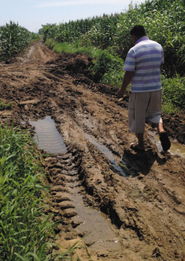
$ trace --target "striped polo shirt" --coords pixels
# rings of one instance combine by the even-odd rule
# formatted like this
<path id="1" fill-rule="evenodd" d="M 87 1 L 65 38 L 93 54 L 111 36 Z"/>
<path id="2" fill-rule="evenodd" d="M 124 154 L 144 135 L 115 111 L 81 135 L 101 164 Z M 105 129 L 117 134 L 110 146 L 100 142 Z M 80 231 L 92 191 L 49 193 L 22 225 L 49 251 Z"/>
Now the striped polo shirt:
<path id="1" fill-rule="evenodd" d="M 164 60 L 163 50 L 162 46 L 158 43 L 149 39 L 147 36 L 144 36 L 139 39 L 136 43 L 129 51 L 126 58 L 124 66 L 124 70 L 127 71 L 134 71 L 135 73 L 132 79 L 131 86 L 131 91 L 134 92 L 146 92 L 157 91 L 161 89 L 160 72 L 160 67 Z"/>

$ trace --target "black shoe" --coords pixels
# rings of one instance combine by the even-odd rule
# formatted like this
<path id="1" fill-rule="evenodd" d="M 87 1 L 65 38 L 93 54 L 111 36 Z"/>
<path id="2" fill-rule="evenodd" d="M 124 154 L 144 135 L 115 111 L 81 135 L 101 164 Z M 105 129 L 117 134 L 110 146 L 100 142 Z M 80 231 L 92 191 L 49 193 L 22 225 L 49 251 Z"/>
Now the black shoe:
<path id="1" fill-rule="evenodd" d="M 163 150 L 164 151 L 170 150 L 168 149 L 171 147 L 171 143 L 168 136 L 167 132 L 162 132 L 158 134 L 160 135 L 159 136 Z"/>
<path id="2" fill-rule="evenodd" d="M 138 146 L 140 145 L 138 144 L 134 144 L 133 142 L 130 146 L 131 149 L 137 152 L 141 152 L 145 151 L 144 145 L 143 147 Z"/>

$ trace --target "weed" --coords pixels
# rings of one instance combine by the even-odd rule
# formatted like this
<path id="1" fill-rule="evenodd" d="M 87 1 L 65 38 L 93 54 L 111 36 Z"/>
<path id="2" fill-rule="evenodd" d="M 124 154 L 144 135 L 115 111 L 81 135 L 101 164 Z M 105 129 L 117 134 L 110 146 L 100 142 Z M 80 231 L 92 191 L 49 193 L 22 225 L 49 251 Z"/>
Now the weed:
<path id="1" fill-rule="evenodd" d="M 0 100 L 0 111 L 3 110 L 11 110 L 12 108 L 12 104 L 10 103 L 5 103 L 5 102 Z"/>
<path id="2" fill-rule="evenodd" d="M 40 181 L 43 171 L 39 163 L 39 158 L 33 145 L 30 137 L 27 133 L 23 133 L 14 128 L 0 127 L 0 138 L 1 142 L 0 147 L 0 216 L 0 252 L 1 260 L 15 261 L 18 260 L 46 260 L 48 248 L 48 238 L 52 233 L 53 226 L 48 217 L 42 214 L 44 207 L 42 203 L 42 191 L 46 191 L 46 187 Z"/>

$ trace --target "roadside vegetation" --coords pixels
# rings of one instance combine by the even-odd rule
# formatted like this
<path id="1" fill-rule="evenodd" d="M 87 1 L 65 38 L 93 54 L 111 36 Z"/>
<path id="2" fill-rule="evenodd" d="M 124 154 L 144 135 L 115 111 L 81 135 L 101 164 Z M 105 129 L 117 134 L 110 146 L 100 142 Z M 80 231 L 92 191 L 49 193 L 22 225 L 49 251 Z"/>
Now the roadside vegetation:
<path id="1" fill-rule="evenodd" d="M 4 101 L 0 99 L 0 111 L 5 110 L 10 110 L 12 108 L 12 104 L 11 103 L 7 103 Z"/>
<path id="2" fill-rule="evenodd" d="M 89 19 L 79 20 L 57 25 L 55 24 L 46 24 L 40 29 L 40 33 L 48 46 L 58 52 L 83 52 L 90 54 L 94 59 L 94 67 L 93 65 L 94 75 L 99 67 L 96 63 L 100 64 L 104 69 L 97 80 L 101 82 L 110 84 L 116 87 L 120 87 L 123 74 L 123 63 L 127 53 L 131 45 L 129 33 L 130 29 L 136 24 L 141 24 L 145 27 L 150 38 L 157 41 L 163 46 L 165 55 L 165 63 L 162 71 L 163 75 L 162 79 L 164 88 L 164 108 L 166 112 L 173 112 L 185 109 L 183 101 L 185 100 L 185 74 L 184 70 L 185 64 L 185 25 L 184 21 L 185 13 L 185 0 L 166 0 L 162 1 L 158 0 L 147 0 L 146 2 L 137 6 L 130 5 L 129 10 L 123 13 L 112 15 L 104 15 L 101 17 L 96 17 Z M 177 102 L 177 92 L 178 96 L 180 102 Z M 116 60 L 116 67 L 114 65 Z"/>
<path id="3" fill-rule="evenodd" d="M 30 32 L 26 29 L 13 22 L 10 22 L 5 25 L 0 27 L 0 61 L 7 61 L 11 59 L 24 50 L 24 48 L 28 46 L 28 45 L 36 36 L 35 34 Z"/>
<path id="4" fill-rule="evenodd" d="M 44 172 L 39 163 L 39 157 L 32 143 L 31 138 L 27 133 L 22 133 L 19 129 L 4 127 L 0 126 L 0 138 L 1 142 L 0 149 L 0 226 L 0 259 L 3 260 L 13 261 L 20 260 L 37 260 L 41 261 L 50 260 L 48 257 L 49 243 L 49 237 L 51 238 L 53 231 L 53 225 L 48 216 L 43 214 L 44 206 L 43 201 L 43 197 L 47 192 L 47 190 L 41 182 L 43 178 L 42 176 Z"/>
<path id="5" fill-rule="evenodd" d="M 45 170 L 41 165 L 41 156 L 36 149 L 35 145 L 32 140 L 32 138 L 28 132 L 17 128 L 8 126 L 4 127 L 0 125 L 0 138 L 1 142 L 0 147 L 0 260 L 7 261 L 47 261 L 56 260 L 61 261 L 72 260 L 75 251 L 78 246 L 76 244 L 62 253 L 54 250 L 59 248 L 54 242 L 55 234 L 54 230 L 55 230 L 57 223 L 52 222 L 52 216 L 45 213 L 49 206 L 44 202 L 48 195 L 48 186 L 46 186 Z"/>

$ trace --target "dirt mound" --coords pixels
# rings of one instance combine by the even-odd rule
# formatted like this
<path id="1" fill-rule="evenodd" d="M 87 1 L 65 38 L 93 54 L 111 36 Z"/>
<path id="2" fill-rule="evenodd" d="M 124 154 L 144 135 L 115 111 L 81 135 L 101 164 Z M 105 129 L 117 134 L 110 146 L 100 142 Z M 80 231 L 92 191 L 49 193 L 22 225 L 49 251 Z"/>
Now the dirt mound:
<path id="1" fill-rule="evenodd" d="M 92 59 L 89 57 L 85 55 L 79 54 L 64 54 L 66 53 L 59 55 L 55 62 L 53 66 L 49 71 L 54 74 L 57 75 L 62 75 L 66 73 L 73 75 L 80 74 L 86 75 L 88 76 L 90 75 L 89 68 L 92 63 Z M 48 62 L 48 64 L 52 64 L 52 62 Z"/>
<path id="2" fill-rule="evenodd" d="M 57 241 L 62 249 L 80 243 L 72 260 L 97 261 L 152 261 L 156 260 L 165 261 L 185 261 L 185 147 L 177 142 L 178 150 L 174 150 L 174 143 L 172 139 L 172 149 L 165 156 L 158 153 L 154 137 L 155 133 L 153 129 L 146 127 L 146 134 L 149 148 L 143 153 L 136 153 L 130 149 L 130 143 L 134 141 L 134 136 L 128 132 L 126 103 L 117 99 L 114 94 L 114 89 L 106 85 L 97 84 L 88 76 L 91 59 L 82 55 L 62 55 L 58 57 L 38 42 L 32 49 L 32 54 L 27 54 L 28 60 L 24 63 L 19 62 L 12 64 L 0 66 L 0 82 L 1 100 L 3 104 L 12 104 L 8 107 L 1 106 L 0 119 L 2 123 L 12 122 L 22 128 L 30 128 L 30 120 L 42 119 L 47 116 L 51 116 L 55 121 L 57 129 L 63 137 L 67 148 L 66 153 L 45 158 L 44 163 L 47 173 L 47 178 L 50 185 L 50 197 L 47 211 L 54 213 L 54 221 L 58 223 L 56 230 L 57 236 Z M 184 117 L 174 115 L 173 117 L 165 117 L 165 123 L 169 128 L 171 135 L 181 140 L 180 135 L 184 137 L 182 132 L 185 121 Z M 99 235 L 106 231 L 106 239 L 98 240 Z M 50 131 L 48 126 L 46 134 Z"/>
<path id="3" fill-rule="evenodd" d="M 169 115 L 165 115 L 163 116 L 165 125 L 168 132 L 169 132 L 170 136 L 174 138 L 175 139 L 177 139 L 179 143 L 185 144 L 185 115 L 183 114 L 173 114 Z"/>

